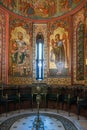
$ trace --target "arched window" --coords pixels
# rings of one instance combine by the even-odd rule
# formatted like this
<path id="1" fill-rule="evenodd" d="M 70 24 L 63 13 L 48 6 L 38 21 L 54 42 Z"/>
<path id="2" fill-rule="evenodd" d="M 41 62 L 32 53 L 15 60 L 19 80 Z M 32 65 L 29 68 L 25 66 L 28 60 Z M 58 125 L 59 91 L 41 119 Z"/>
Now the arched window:
<path id="1" fill-rule="evenodd" d="M 37 37 L 36 38 L 36 80 L 43 80 L 44 76 L 44 39 L 42 33 L 38 33 Z"/>

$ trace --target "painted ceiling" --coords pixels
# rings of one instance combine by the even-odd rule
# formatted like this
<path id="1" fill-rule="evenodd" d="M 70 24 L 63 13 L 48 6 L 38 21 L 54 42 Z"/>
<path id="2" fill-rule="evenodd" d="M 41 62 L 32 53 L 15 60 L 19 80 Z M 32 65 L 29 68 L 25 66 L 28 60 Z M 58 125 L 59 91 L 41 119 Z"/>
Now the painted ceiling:
<path id="1" fill-rule="evenodd" d="M 10 11 L 15 13 L 19 15 L 21 15 L 28 18 L 35 19 L 48 19 L 55 18 L 59 16 L 63 15 L 70 12 L 76 8 L 81 5 L 81 3 L 85 0 L 0 0 L 0 4 Z"/>

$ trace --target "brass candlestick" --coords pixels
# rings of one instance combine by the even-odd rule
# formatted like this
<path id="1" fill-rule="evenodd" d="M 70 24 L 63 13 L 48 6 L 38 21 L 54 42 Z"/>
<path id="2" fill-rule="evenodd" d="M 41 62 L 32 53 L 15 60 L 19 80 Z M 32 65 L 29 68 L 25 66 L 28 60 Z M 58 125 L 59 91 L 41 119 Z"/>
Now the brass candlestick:
<path id="1" fill-rule="evenodd" d="M 41 117 L 40 119 L 39 107 L 41 99 L 41 93 L 40 95 L 41 91 L 41 87 L 39 86 L 36 87 L 37 93 L 36 99 L 37 105 L 37 115 L 34 120 L 33 125 L 33 129 L 31 130 L 44 130 L 44 122 L 43 124 Z"/>

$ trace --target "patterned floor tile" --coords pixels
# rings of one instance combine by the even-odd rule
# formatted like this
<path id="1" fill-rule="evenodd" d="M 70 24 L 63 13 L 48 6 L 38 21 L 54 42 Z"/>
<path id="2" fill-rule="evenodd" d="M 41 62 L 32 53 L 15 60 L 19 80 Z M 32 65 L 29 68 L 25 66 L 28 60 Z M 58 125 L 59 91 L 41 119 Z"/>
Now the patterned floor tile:
<path id="1" fill-rule="evenodd" d="M 58 113 L 53 110 L 43 111 L 44 110 L 40 111 L 40 118 L 44 125 L 44 130 L 86 130 L 87 122 L 87 120 L 83 117 L 79 117 L 82 119 L 78 121 L 77 118 L 78 117 L 74 114 L 72 112 L 70 117 L 68 117 L 68 113 L 63 111 L 59 111 L 59 113 Z M 0 117 L 0 130 L 37 130 L 33 127 L 36 127 L 32 124 L 34 124 L 35 120 L 37 117 L 37 110 L 36 110 L 32 112 L 29 110 L 21 110 L 20 113 L 18 112 L 17 111 L 8 113 L 7 118 L 5 114 L 2 114 Z M 42 130 L 42 128 L 41 128 L 38 130 Z M 83 126 L 85 127 L 82 127 Z"/>

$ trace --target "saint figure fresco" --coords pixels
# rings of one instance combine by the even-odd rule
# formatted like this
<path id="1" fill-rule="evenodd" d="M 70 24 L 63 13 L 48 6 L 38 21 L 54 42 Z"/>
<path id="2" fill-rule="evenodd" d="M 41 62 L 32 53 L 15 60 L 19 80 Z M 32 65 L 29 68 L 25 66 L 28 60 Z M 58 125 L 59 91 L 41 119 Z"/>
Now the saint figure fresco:
<path id="1" fill-rule="evenodd" d="M 58 70 L 57 74 L 61 74 L 61 72 L 64 67 L 65 59 L 65 55 L 63 42 L 60 38 L 60 34 L 56 34 L 55 37 L 55 42 L 52 38 L 51 45 L 52 43 L 51 57 L 51 62 L 52 60 L 53 52 L 55 56 L 55 61 L 54 61 L 56 65 L 57 70 Z"/>
<path id="2" fill-rule="evenodd" d="M 70 54 L 69 47 L 68 35 L 65 31 L 64 33 L 64 29 L 62 28 L 60 28 L 56 29 L 60 31 L 58 32 L 59 31 L 55 31 L 53 35 L 50 36 L 50 56 L 49 54 L 50 58 L 49 56 L 50 61 L 49 63 L 50 71 L 53 70 L 55 71 L 56 69 L 56 73 L 53 75 L 64 75 L 65 73 L 68 74 L 70 70 L 69 65 L 70 67 L 70 60 L 69 62 L 70 57 L 69 59 Z"/>
<path id="3" fill-rule="evenodd" d="M 26 34 L 26 30 L 21 27 L 17 27 L 13 30 L 10 44 L 11 44 L 10 49 L 11 60 L 10 61 L 10 71 L 12 67 L 11 75 L 12 74 L 14 76 L 29 76 L 30 70 L 30 47 L 29 38 L 28 40 L 29 36 L 30 35 Z M 25 38 L 24 36 L 25 34 Z"/>
<path id="4" fill-rule="evenodd" d="M 25 60 L 25 58 L 27 55 L 27 45 L 23 39 L 23 33 L 22 32 L 18 32 L 18 39 L 14 41 L 13 46 L 14 50 L 12 52 L 12 58 L 13 62 L 19 64 L 23 64 Z"/>

